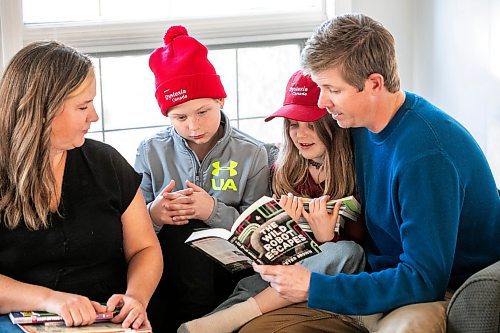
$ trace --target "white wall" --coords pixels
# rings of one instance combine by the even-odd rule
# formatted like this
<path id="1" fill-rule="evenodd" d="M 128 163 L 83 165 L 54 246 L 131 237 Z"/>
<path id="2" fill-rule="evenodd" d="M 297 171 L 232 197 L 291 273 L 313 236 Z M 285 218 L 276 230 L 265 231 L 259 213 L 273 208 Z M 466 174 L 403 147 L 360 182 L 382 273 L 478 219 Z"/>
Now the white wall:
<path id="1" fill-rule="evenodd" d="M 500 186 L 500 0 L 350 0 L 348 6 L 344 5 L 341 9 L 365 14 L 381 22 L 395 36 L 402 85 L 403 89 L 415 92 L 423 96 L 458 120 L 470 131 L 484 151 L 492 168 L 498 186 Z"/>
<path id="2" fill-rule="evenodd" d="M 460 121 L 472 134 L 485 152 L 499 187 L 500 185 L 500 30 L 500 0 L 424 0 L 418 2 L 422 9 L 416 12 L 414 79 L 414 89 Z"/>
<path id="3" fill-rule="evenodd" d="M 382 23 L 394 36 L 396 43 L 398 64 L 400 72 L 402 87 L 407 90 L 413 90 L 414 73 L 413 68 L 414 32 L 414 0 L 351 0 L 351 10 L 352 12 L 365 14 Z"/>
<path id="4" fill-rule="evenodd" d="M 23 25 L 21 17 L 16 14 L 22 12 L 22 5 L 21 1 L 5 0 L 0 0 L 0 74 L 1 75 L 4 68 L 10 60 L 13 55 L 22 47 L 22 33 Z"/>

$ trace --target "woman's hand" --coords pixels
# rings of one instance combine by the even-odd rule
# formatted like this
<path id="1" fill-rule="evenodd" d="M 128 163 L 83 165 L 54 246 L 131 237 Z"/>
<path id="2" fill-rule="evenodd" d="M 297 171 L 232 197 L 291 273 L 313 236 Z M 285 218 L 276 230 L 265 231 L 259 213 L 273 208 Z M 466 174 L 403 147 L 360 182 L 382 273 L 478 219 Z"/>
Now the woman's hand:
<path id="1" fill-rule="evenodd" d="M 107 303 L 107 311 L 114 311 L 116 307 L 121 307 L 120 311 L 112 320 L 112 322 L 117 323 L 122 323 L 122 327 L 127 328 L 132 327 L 133 329 L 137 329 L 141 327 L 151 328 L 148 318 L 147 319 L 146 309 L 144 305 L 132 296 L 120 294 L 116 294 L 111 296 Z"/>
<path id="2" fill-rule="evenodd" d="M 319 198 L 312 199 L 309 204 L 309 213 L 305 211 L 303 212 L 304 217 L 310 226 L 317 240 L 322 243 L 330 241 L 335 238 L 335 226 L 339 217 L 338 214 L 341 206 L 341 202 L 337 203 L 331 214 L 327 210 L 327 201 L 329 200 L 329 196 L 323 196 Z"/>
<path id="3" fill-rule="evenodd" d="M 95 321 L 97 312 L 106 312 L 106 307 L 97 302 L 91 301 L 86 297 L 78 295 L 56 291 L 52 291 L 46 300 L 44 310 L 50 312 L 60 315 L 63 319 L 66 326 L 74 326 L 87 325 L 91 324 Z"/>
<path id="4" fill-rule="evenodd" d="M 299 222 L 300 217 L 302 216 L 303 206 L 303 201 L 301 197 L 295 196 L 291 193 L 288 193 L 288 195 L 282 195 L 279 201 L 279 204 L 285 211 L 295 222 Z"/>

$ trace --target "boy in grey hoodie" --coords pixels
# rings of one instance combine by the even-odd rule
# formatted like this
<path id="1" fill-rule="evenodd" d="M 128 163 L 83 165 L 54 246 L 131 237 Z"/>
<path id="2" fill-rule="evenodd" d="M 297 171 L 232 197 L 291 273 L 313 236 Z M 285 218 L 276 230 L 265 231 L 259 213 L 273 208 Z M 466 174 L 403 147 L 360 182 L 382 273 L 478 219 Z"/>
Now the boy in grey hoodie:
<path id="1" fill-rule="evenodd" d="M 207 48 L 190 36 L 182 25 L 169 28 L 164 38 L 165 46 L 157 49 L 151 54 L 149 63 L 156 79 L 156 96 L 162 113 L 170 119 L 171 125 L 152 137 L 144 140 L 138 148 L 135 165 L 135 169 L 143 175 L 141 188 L 162 247 L 164 258 L 164 274 L 148 310 L 154 330 L 160 332 L 174 332 L 181 323 L 208 313 L 229 294 L 241 275 L 232 276 L 211 259 L 184 244 L 185 239 L 197 228 L 222 227 L 228 229 L 243 210 L 262 196 L 269 194 L 269 172 L 266 151 L 263 144 L 238 130 L 231 127 L 229 120 L 222 111 L 226 94 L 219 77 L 207 57 Z M 167 304 L 172 311 L 165 313 Z"/>

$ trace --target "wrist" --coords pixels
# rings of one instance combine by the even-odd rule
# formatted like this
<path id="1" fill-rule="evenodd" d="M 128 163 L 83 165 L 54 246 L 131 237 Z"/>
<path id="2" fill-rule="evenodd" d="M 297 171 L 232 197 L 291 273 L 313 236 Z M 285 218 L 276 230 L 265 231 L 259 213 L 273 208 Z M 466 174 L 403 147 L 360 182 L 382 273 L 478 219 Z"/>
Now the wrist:
<path id="1" fill-rule="evenodd" d="M 57 299 L 57 294 L 61 292 L 59 292 L 45 287 L 40 287 L 40 292 L 38 293 L 34 293 L 31 295 L 35 297 L 32 298 L 33 304 L 33 305 L 38 306 L 39 309 L 44 311 L 53 312 L 51 305 L 54 299 Z"/>
<path id="2" fill-rule="evenodd" d="M 323 234 L 322 236 L 318 237 L 315 235 L 316 240 L 321 243 L 332 242 L 330 241 L 335 241 L 336 237 L 337 234 L 332 232 L 333 233 Z"/>
<path id="3" fill-rule="evenodd" d="M 154 230 L 157 232 L 162 229 L 163 225 L 156 222 L 155 218 L 153 216 L 152 208 L 154 201 L 152 201 L 146 205 L 148 213 L 152 223 Z"/>
<path id="4" fill-rule="evenodd" d="M 212 208 L 208 213 L 208 217 L 201 219 L 205 222 L 211 221 L 214 217 L 216 213 L 217 201 L 217 199 L 211 196 L 210 196 L 212 200 L 212 203 L 211 208 Z"/>
<path id="5" fill-rule="evenodd" d="M 148 305 L 150 299 L 143 296 L 141 298 L 140 294 L 139 294 L 132 292 L 127 291 L 124 295 L 138 302 L 146 309 Z"/>

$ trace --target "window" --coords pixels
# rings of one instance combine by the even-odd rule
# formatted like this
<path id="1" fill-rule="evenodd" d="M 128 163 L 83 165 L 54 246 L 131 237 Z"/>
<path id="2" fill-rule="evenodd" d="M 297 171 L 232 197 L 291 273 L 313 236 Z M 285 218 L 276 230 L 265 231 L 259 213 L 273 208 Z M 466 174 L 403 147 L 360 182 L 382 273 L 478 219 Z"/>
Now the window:
<path id="1" fill-rule="evenodd" d="M 224 0 L 209 1 L 199 0 L 186 0 L 182 1 L 164 0 L 123 1 L 111 0 L 75 0 L 70 2 L 62 0 L 49 0 L 41 2 L 34 0 L 23 0 L 21 9 L 18 3 L 7 0 L 0 0 L 9 12 L 18 12 L 19 21 L 14 24 L 23 26 L 22 37 L 24 44 L 41 39 L 56 39 L 78 48 L 84 52 L 109 52 L 153 49 L 157 47 L 167 27 L 171 25 L 181 24 L 186 26 L 191 34 L 208 46 L 269 41 L 280 41 L 305 38 L 309 37 L 312 32 L 326 17 L 326 0 L 275 0 L 271 1 L 257 0 L 249 2 Z"/>
<path id="2" fill-rule="evenodd" d="M 282 105 L 286 83 L 289 77 L 299 66 L 299 56 L 301 45 L 297 42 L 278 45 L 262 45 L 251 47 L 235 47 L 219 49 L 209 51 L 209 57 L 221 78 L 227 94 L 224 111 L 231 121 L 232 125 L 265 142 L 277 142 L 281 140 L 282 122 L 276 121 L 265 123 L 262 119 Z M 133 55 L 100 56 L 95 58 L 96 71 L 101 79 L 98 88 L 100 92 L 96 98 L 95 105 L 100 117 L 99 121 L 92 126 L 88 137 L 109 143 L 121 152 L 131 164 L 134 160 L 136 148 L 141 140 L 157 132 L 168 123 L 168 119 L 161 114 L 154 95 L 154 77 L 148 66 L 149 53 Z"/>
<path id="3" fill-rule="evenodd" d="M 228 0 L 203 1 L 197 0 L 172 1 L 164 0 L 144 0 L 140 1 L 120 0 L 46 0 L 42 1 L 36 0 L 23 0 L 23 22 L 28 23 L 40 23 L 107 20 L 160 20 L 174 17 L 180 19 L 199 17 L 236 16 L 245 16 L 273 12 L 282 12 L 284 7 L 288 11 L 294 12 L 309 11 L 322 7 L 321 1 L 313 0 L 275 0 L 271 1 L 265 0 L 240 1 Z"/>
<path id="4" fill-rule="evenodd" d="M 135 151 L 140 140 L 158 131 L 168 123 L 168 118 L 162 117 L 154 96 L 154 78 L 148 66 L 149 53 L 155 48 L 161 46 L 163 34 L 170 25 L 181 24 L 186 26 L 190 34 L 209 47 L 209 57 L 221 78 L 228 95 L 224 110 L 230 119 L 232 125 L 265 142 L 281 141 L 281 121 L 266 123 L 262 119 L 282 105 L 286 83 L 289 77 L 299 66 L 299 54 L 304 41 L 326 17 L 326 1 L 316 0 L 256 0 L 249 2 L 226 0 L 209 1 L 197 0 L 172 1 L 162 0 L 125 1 L 111 0 L 77 0 L 69 2 L 64 0 L 23 0 L 21 5 L 4 0 L 0 0 L 0 8 L 6 8 L 14 18 L 8 26 L 18 26 L 17 41 L 7 40 L 8 31 L 0 30 L 0 46 L 6 45 L 6 53 L 14 54 L 21 46 L 33 41 L 43 39 L 57 39 L 93 56 L 98 82 L 98 93 L 94 102 L 101 119 L 92 126 L 88 137 L 104 141 L 116 147 L 132 164 L 135 158 Z M 0 19 L 4 19 L 6 15 L 0 14 Z"/>

